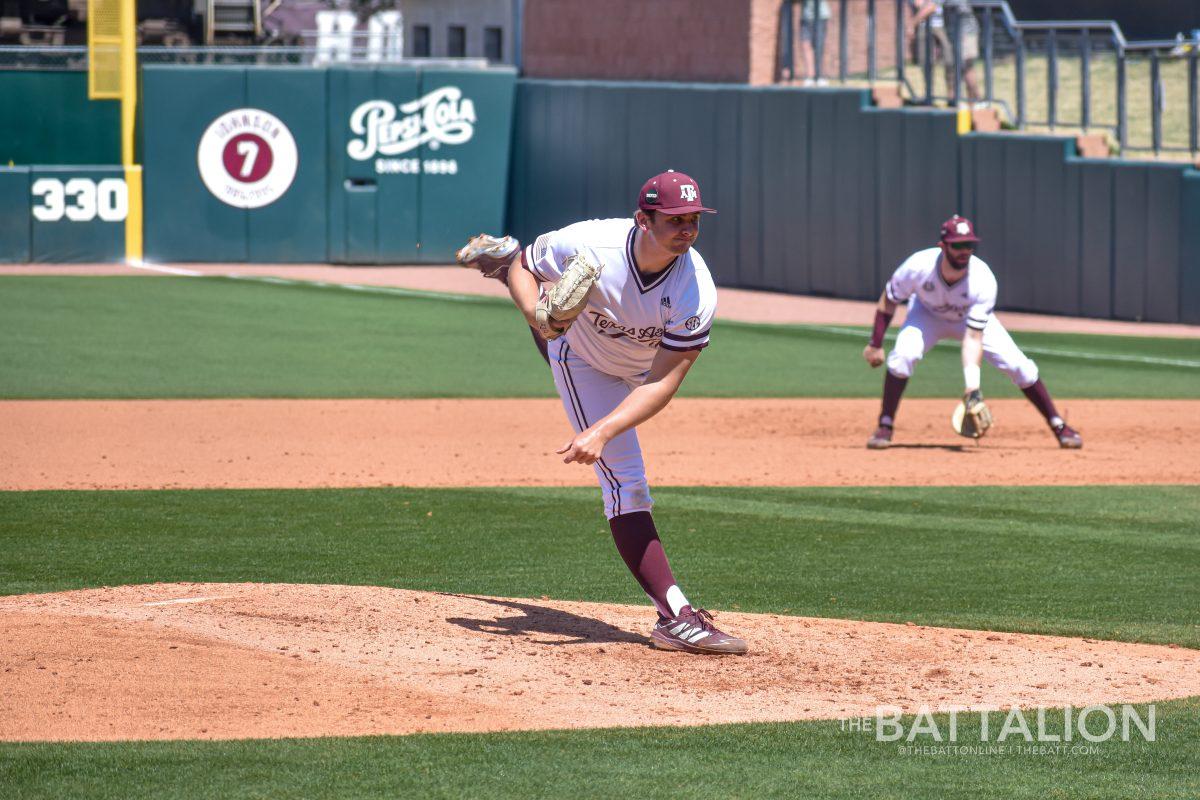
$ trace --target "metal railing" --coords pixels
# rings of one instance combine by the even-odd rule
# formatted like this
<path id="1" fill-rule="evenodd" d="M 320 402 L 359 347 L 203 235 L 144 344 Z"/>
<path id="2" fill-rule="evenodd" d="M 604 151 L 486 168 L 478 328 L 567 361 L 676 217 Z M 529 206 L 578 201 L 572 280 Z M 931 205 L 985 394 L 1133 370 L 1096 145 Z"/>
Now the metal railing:
<path id="1" fill-rule="evenodd" d="M 1018 20 L 1005 0 L 973 0 L 969 20 L 945 3 L 943 34 L 927 20 L 917 26 L 910 40 L 911 0 L 892 0 L 894 15 L 891 40 L 880 47 L 880 15 L 877 0 L 858 0 L 866 8 L 855 47 L 849 36 L 856 17 L 850 13 L 851 0 L 830 0 L 829 22 L 836 20 L 838 57 L 835 72 L 826 76 L 823 57 L 829 44 L 826 25 L 820 23 L 820 0 L 783 0 L 780 12 L 779 75 L 796 76 L 796 15 L 809 28 L 802 47 L 811 47 L 813 74 L 804 77 L 819 85 L 831 79 L 841 83 L 890 81 L 900 85 L 911 102 L 921 104 L 976 102 L 1001 109 L 1012 127 L 1020 130 L 1069 128 L 1109 132 L 1122 152 L 1185 153 L 1200 154 L 1200 31 L 1193 31 L 1191 39 L 1129 42 L 1117 23 L 1110 20 L 1064 20 L 1031 22 Z M 1063 78 L 1069 70 L 1079 86 L 1067 86 Z M 983 86 L 979 86 L 976 65 L 982 67 Z M 1172 136 L 1167 136 L 1166 116 L 1170 116 Z M 963 56 L 977 50 L 977 57 L 968 59 Z"/>
<path id="2" fill-rule="evenodd" d="M 347 53 L 348 59 L 331 61 L 324 52 L 316 47 L 300 46 L 209 46 L 184 47 L 140 46 L 137 51 L 140 64 L 293 65 L 324 66 L 333 63 L 351 65 L 359 64 L 368 65 L 380 62 L 375 49 L 356 43 Z M 0 46 L 0 69 L 61 70 L 87 70 L 87 47 L 76 46 L 34 47 L 18 46 Z M 484 58 L 448 58 L 404 57 L 402 63 L 425 67 L 479 69 L 489 67 L 489 61 Z M 402 59 L 387 59 L 398 63 Z"/>

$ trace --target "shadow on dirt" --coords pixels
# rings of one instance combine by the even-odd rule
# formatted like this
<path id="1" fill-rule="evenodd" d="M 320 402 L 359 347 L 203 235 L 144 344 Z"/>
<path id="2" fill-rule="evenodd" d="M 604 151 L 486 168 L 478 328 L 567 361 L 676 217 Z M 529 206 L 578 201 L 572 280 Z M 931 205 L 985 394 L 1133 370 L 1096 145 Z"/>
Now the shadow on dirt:
<path id="1" fill-rule="evenodd" d="M 580 616 L 556 609 L 514 601 L 506 601 L 467 595 L 455 594 L 451 596 L 468 599 L 522 613 L 518 616 L 499 616 L 489 619 L 478 619 L 454 617 L 446 618 L 447 622 L 476 632 L 504 636 L 527 636 L 533 643 L 555 645 L 594 643 L 613 643 L 650 644 L 649 637 L 629 632 L 595 619 Z M 548 639 L 532 638 L 539 635 L 555 637 Z"/>

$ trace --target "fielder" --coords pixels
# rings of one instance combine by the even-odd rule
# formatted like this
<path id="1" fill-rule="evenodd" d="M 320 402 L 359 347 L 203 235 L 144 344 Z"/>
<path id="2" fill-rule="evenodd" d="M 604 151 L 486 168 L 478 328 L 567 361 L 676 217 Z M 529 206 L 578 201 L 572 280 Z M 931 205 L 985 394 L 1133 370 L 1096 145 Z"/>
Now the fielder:
<path id="1" fill-rule="evenodd" d="M 659 648 L 709 654 L 745 654 L 746 642 L 716 629 L 710 612 L 692 606 L 675 581 L 650 512 L 653 506 L 635 427 L 667 406 L 708 341 L 716 306 L 716 289 L 703 258 L 694 249 L 701 213 L 716 213 L 702 204 L 697 183 L 684 173 L 669 171 L 649 179 L 641 189 L 634 218 L 583 221 L 543 235 L 522 250 L 512 237 L 477 236 L 458 252 L 459 262 L 505 282 L 515 303 L 546 348 L 556 387 L 576 435 L 558 450 L 565 461 L 593 465 L 603 494 L 604 508 L 618 552 L 659 612 L 650 639 Z"/>
<path id="2" fill-rule="evenodd" d="M 988 265 L 973 253 L 979 241 L 971 221 L 956 215 L 942 224 L 940 246 L 918 251 L 901 264 L 887 283 L 876 310 L 872 336 L 862 355 L 873 368 L 884 362 L 883 338 L 898 304 L 908 303 L 907 317 L 888 356 L 878 428 L 866 443 L 869 449 L 885 449 L 892 444 L 895 417 L 903 391 L 917 363 L 944 337 L 961 340 L 965 392 L 963 401 L 966 419 L 962 433 L 979 438 L 992 423 L 980 390 L 980 366 L 983 358 L 1006 374 L 1042 414 L 1062 448 L 1082 448 L 1082 437 L 1059 416 L 1053 401 L 1039 375 L 1038 366 L 1020 350 L 993 312 L 997 296 L 997 280 Z"/>

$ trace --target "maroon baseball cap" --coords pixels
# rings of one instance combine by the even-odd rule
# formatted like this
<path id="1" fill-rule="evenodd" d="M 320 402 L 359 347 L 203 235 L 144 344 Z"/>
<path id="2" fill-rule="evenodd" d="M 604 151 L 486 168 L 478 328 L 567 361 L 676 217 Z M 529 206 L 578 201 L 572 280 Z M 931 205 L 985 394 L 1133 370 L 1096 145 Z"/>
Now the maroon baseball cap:
<path id="1" fill-rule="evenodd" d="M 697 181 L 685 174 L 672 169 L 648 179 L 639 193 L 638 208 L 644 211 L 658 211 L 672 215 L 680 215 L 698 212 L 717 213 L 714 209 L 703 206 Z"/>
<path id="2" fill-rule="evenodd" d="M 975 232 L 973 224 L 970 220 L 956 214 L 944 222 L 941 227 L 941 241 L 947 243 L 970 242 L 977 242 L 981 241 Z"/>

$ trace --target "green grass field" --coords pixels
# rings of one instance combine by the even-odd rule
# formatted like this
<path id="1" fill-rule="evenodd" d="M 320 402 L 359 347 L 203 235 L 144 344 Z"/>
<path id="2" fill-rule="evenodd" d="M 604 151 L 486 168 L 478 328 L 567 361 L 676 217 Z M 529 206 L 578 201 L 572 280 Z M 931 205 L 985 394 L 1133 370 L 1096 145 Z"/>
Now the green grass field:
<path id="1" fill-rule="evenodd" d="M 99 800 L 222 798 L 582 798 L 619 796 L 657 798 L 821 798 L 974 800 L 978 798 L 1057 800 L 1064 798 L 1194 798 L 1200 790 L 1195 744 L 1200 737 L 1200 704 L 1195 699 L 1157 704 L 1156 741 L 1098 745 L 1094 755 L 990 755 L 953 757 L 900 755 L 895 744 L 874 741 L 872 735 L 843 729 L 837 721 L 679 728 L 203 743 L 179 742 L 62 745 L 40 744 L 0 745 L 0 786 L 11 785 L 23 800 L 87 797 Z M 959 746 L 981 746 L 979 715 L 959 715 Z M 1062 729 L 1060 713 L 1047 714 L 1047 730 Z M 939 716 L 939 727 L 945 731 L 949 721 Z M 934 746 L 931 736 L 914 741 Z M 992 714 L 992 737 L 1000 724 Z"/>
<path id="2" fill-rule="evenodd" d="M 0 398 L 329 397 L 553 397 L 555 391 L 520 317 L 505 299 L 457 301 L 217 279 L 9 277 L 0 282 L 4 317 L 0 321 Z M 683 396 L 734 397 L 876 397 L 883 377 L 860 360 L 867 329 L 718 323 L 712 342 L 683 386 Z M 1200 344 L 1197 340 L 1023 333 L 1015 338 L 1038 361 L 1050 390 L 1060 397 L 1200 397 Z M 962 391 L 958 347 L 948 343 L 933 350 L 909 386 L 908 397 L 955 397 Z M 1020 396 L 1005 376 L 985 366 L 983 388 L 990 397 Z"/>
<path id="3" fill-rule="evenodd" d="M 707 605 L 745 610 L 1200 645 L 1200 540 L 1193 521 L 1200 515 L 1200 493 L 1188 487 L 1070 487 L 946 493 L 945 489 L 663 489 L 659 519 L 678 575 Z M 625 790 L 651 796 L 779 797 L 975 797 L 981 791 L 1015 797 L 1187 797 L 1197 789 L 1199 714 L 1196 700 L 1157 704 L 1159 741 L 1106 744 L 1096 756 L 998 755 L 961 758 L 899 756 L 895 746 L 826 722 L 685 729 L 329 739 L 277 742 L 0 745 L 0 781 L 22 797 L 426 797 L 553 797 Z M 645 603 L 614 553 L 591 490 L 375 490 L 285 491 L 43 492 L 0 494 L 0 594 L 161 581 L 244 581 L 366 584 L 453 592 Z M 553 516 L 559 520 L 552 538 L 535 522 Z M 708 778 L 704 765 L 721 765 L 721 778 Z M 963 729 L 978 730 L 977 716 L 964 716 Z M 684 778 L 654 768 L 667 760 Z"/>
<path id="4" fill-rule="evenodd" d="M 1200 486 L 958 487 L 911 488 L 655 488 L 656 513 L 673 565 L 688 592 L 712 608 L 1093 637 L 1200 647 Z M 247 798 L 547 797 L 1080 798 L 1191 798 L 1200 794 L 1200 697 L 1156 704 L 1157 741 L 1104 742 L 1091 754 L 912 755 L 834 721 L 676 728 L 223 742 L 0 743 L 0 798 Z M 646 602 L 615 553 L 595 492 L 589 489 L 393 489 L 299 491 L 0 492 L 0 595 L 159 581 L 245 581 L 360 584 L 484 594 L 630 603 Z M 243 397 L 550 397 L 554 389 L 519 317 L 505 302 L 410 297 L 216 279 L 0 277 L 0 398 Z M 693 396 L 877 397 L 881 376 L 858 360 L 866 329 L 724 324 L 690 376 L 684 392 Z M 1193 340 L 1018 334 L 1058 396 L 1071 397 L 1200 398 L 1200 346 Z M 915 396 L 956 396 L 961 379 L 954 347 L 935 349 L 909 388 Z M 977 715 L 961 715 L 959 745 L 979 744 Z M 1003 376 L 984 368 L 989 396 L 1015 395 Z"/>
<path id="5" fill-rule="evenodd" d="M 1200 492 L 1191 487 L 1103 487 L 885 488 L 657 489 L 657 516 L 676 571 L 706 606 L 757 611 L 1181 644 L 1200 649 L 1200 535 Z M 373 489 L 362 490 L 61 492 L 0 493 L 0 593 L 9 594 L 164 581 L 271 582 L 357 584 L 518 597 L 546 594 L 561 599 L 643 604 L 644 597 L 617 557 L 593 489 L 495 489 L 459 490 Z M 537 521 L 556 518 L 553 537 Z"/>

